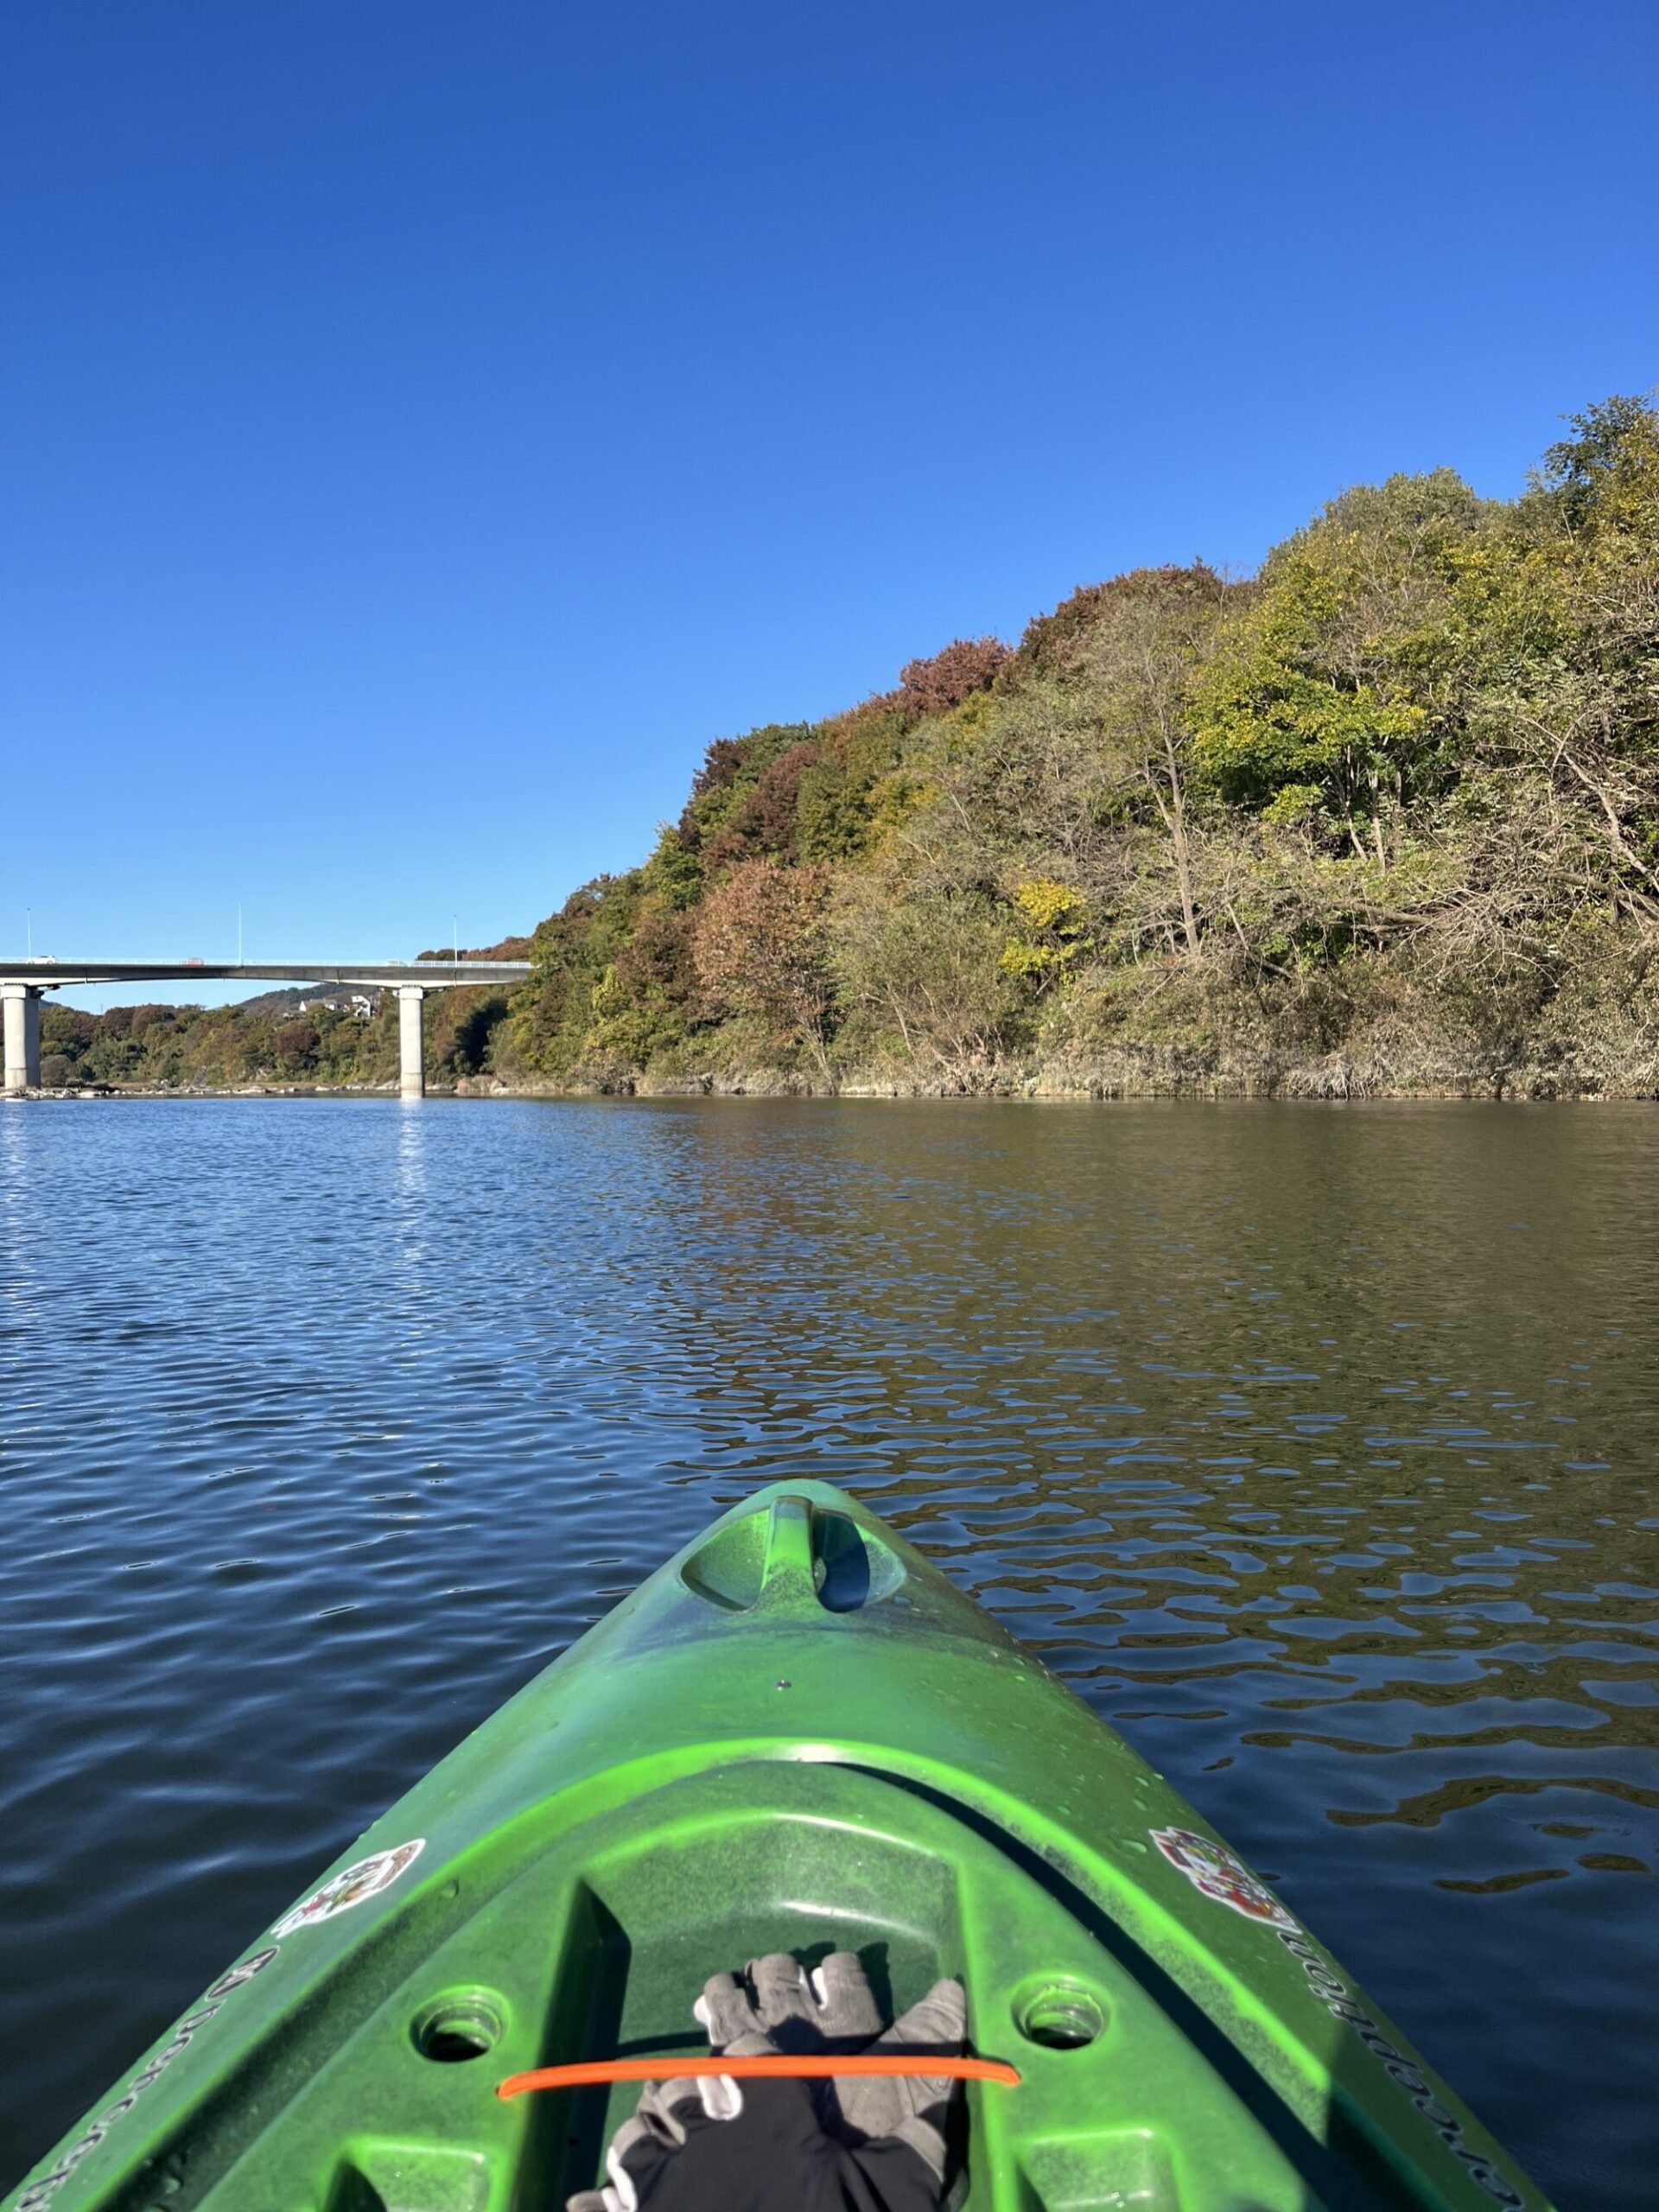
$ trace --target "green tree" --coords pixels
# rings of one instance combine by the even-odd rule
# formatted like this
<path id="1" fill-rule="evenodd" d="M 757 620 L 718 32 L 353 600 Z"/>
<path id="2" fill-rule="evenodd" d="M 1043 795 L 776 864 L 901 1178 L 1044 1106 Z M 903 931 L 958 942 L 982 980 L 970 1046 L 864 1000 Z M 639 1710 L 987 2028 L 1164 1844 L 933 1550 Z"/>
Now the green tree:
<path id="1" fill-rule="evenodd" d="M 1192 814 L 1194 690 L 1225 611 L 1229 588 L 1213 569 L 1198 562 L 1189 567 L 1138 570 L 1094 588 L 1078 618 L 1044 642 L 1044 654 L 1055 675 L 1082 689 L 1098 724 L 1106 784 L 1114 794 L 1113 813 L 1120 822 L 1154 823 L 1165 845 L 1179 907 L 1182 942 L 1192 957 L 1201 950 L 1201 929 Z"/>
<path id="2" fill-rule="evenodd" d="M 1378 868 L 1387 870 L 1390 833 L 1399 832 L 1412 801 L 1439 789 L 1452 769 L 1445 749 L 1457 726 L 1445 681 L 1456 644 L 1446 622 L 1467 550 L 1496 515 L 1449 469 L 1352 491 L 1332 503 L 1312 526 L 1269 555 L 1250 608 L 1231 631 L 1197 689 L 1196 760 L 1209 784 L 1227 804 L 1287 823 L 1316 816 L 1362 860 L 1368 838 Z"/>
<path id="3" fill-rule="evenodd" d="M 1018 1019 L 1020 985 L 1004 959 L 1008 931 L 1004 912 L 984 893 L 935 888 L 916 891 L 893 903 L 872 885 L 851 887 L 839 921 L 836 965 L 844 1001 L 859 1022 L 859 1036 L 878 1056 L 898 1058 L 963 1093 L 982 1090 L 995 1080 Z"/>

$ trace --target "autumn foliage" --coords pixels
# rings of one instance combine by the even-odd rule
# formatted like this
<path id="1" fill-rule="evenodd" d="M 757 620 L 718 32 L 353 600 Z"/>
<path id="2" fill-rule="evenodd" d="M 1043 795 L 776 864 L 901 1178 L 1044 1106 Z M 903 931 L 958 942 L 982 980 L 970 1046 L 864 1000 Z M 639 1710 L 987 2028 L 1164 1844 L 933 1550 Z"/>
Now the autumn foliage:
<path id="1" fill-rule="evenodd" d="M 1649 402 L 1618 399 L 1578 417 L 1519 501 L 1484 501 L 1447 469 L 1347 491 L 1239 582 L 1201 562 L 1145 567 L 1082 587 L 1009 647 L 993 637 L 962 639 L 902 668 L 897 685 L 823 722 L 767 725 L 709 747 L 683 812 L 646 861 L 537 933 L 538 981 L 518 997 L 513 1030 L 525 1060 L 580 1081 L 872 1082 L 976 1090 L 1058 1077 L 1097 1087 L 1531 1088 L 1659 1088 L 1659 419 Z M 685 947 L 687 975 L 631 947 Z"/>
<path id="2" fill-rule="evenodd" d="M 822 865 L 787 869 L 765 859 L 740 863 L 702 901 L 692 939 L 696 970 L 715 1011 L 752 1021 L 767 1041 L 805 1048 L 826 1078 L 834 992 L 829 969 L 826 920 L 830 872 Z"/>
<path id="3" fill-rule="evenodd" d="M 988 635 L 971 639 L 956 639 L 931 658 L 912 660 L 900 671 L 900 691 L 905 706 L 921 716 L 949 713 L 976 692 L 988 691 L 1013 658 L 1010 649 L 995 636 Z"/>

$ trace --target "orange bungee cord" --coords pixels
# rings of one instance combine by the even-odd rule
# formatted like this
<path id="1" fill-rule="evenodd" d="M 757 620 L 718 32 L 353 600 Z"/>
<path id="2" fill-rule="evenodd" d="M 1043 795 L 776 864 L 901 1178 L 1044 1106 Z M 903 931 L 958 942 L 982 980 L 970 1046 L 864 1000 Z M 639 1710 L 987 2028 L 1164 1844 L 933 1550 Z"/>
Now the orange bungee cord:
<path id="1" fill-rule="evenodd" d="M 626 2082 L 660 2082 L 677 2077 L 725 2077 L 734 2079 L 821 2079 L 843 2077 L 913 2077 L 984 2082 L 1014 2087 L 1022 2077 L 1013 2065 L 993 2060 L 888 2052 L 842 2056 L 772 2054 L 718 2057 L 707 2055 L 591 2061 L 534 2069 L 511 2075 L 499 2084 L 495 2094 L 504 2101 L 530 2091 L 579 2088 Z"/>

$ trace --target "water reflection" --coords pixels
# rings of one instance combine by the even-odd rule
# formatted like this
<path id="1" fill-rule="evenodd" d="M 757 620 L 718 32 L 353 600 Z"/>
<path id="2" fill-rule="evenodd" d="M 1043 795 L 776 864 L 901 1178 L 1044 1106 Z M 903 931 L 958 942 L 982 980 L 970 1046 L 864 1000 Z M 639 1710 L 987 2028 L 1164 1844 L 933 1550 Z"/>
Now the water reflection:
<path id="1" fill-rule="evenodd" d="M 16 1848 L 0 1878 L 5 1964 L 46 1995 L 36 2044 L 0 2086 L 16 2125 L 41 2141 L 359 1825 L 714 1510 L 760 1481 L 810 1466 L 862 1490 L 1062 1671 L 1273 1877 L 1573 2212 L 1642 2204 L 1657 2142 L 1648 2088 L 1659 2044 L 1643 1983 L 1659 1963 L 1654 1478 L 1659 1205 L 1649 1109 L 843 1107 L 710 1101 L 681 1105 L 175 1105 L 27 1109 L 29 1160 L 7 1277 L 37 1287 L 10 1336 L 4 1478 L 16 1536 L 0 1573 L 13 1694 L 0 1717 L 0 1797 Z"/>
<path id="2" fill-rule="evenodd" d="M 29 1224 L 34 1179 L 31 1174 L 31 1116 L 25 1105 L 16 1103 L 0 1105 L 0 1336 L 25 1328 L 35 1303 L 36 1287 L 33 1270 L 34 1243 Z"/>
<path id="3" fill-rule="evenodd" d="M 400 1100 L 397 1147 L 397 1188 L 401 1197 L 416 1201 L 424 1195 L 426 1185 L 426 1149 L 429 1125 L 423 1100 Z"/>

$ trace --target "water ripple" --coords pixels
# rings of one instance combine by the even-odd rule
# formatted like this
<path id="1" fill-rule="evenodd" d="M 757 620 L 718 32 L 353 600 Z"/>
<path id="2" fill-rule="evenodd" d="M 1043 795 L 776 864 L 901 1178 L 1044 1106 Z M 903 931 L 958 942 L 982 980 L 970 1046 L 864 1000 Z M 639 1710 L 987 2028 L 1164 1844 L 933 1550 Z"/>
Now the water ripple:
<path id="1" fill-rule="evenodd" d="M 31 1107 L 0 1113 L 0 1470 L 12 1540 L 1 1557 L 0 1952 L 8 1986 L 31 1991 L 31 2037 L 0 2077 L 3 2165 L 21 2168 L 360 1826 L 714 1512 L 763 1481 L 810 1468 L 857 1488 L 1032 1643 L 1269 1873 L 1572 2212 L 1635 2212 L 1655 2167 L 1659 1834 L 1659 1512 L 1656 1512 L 1659 1194 L 1650 1108 L 958 1108 L 737 1102 L 440 1105 L 244 1102 Z"/>

